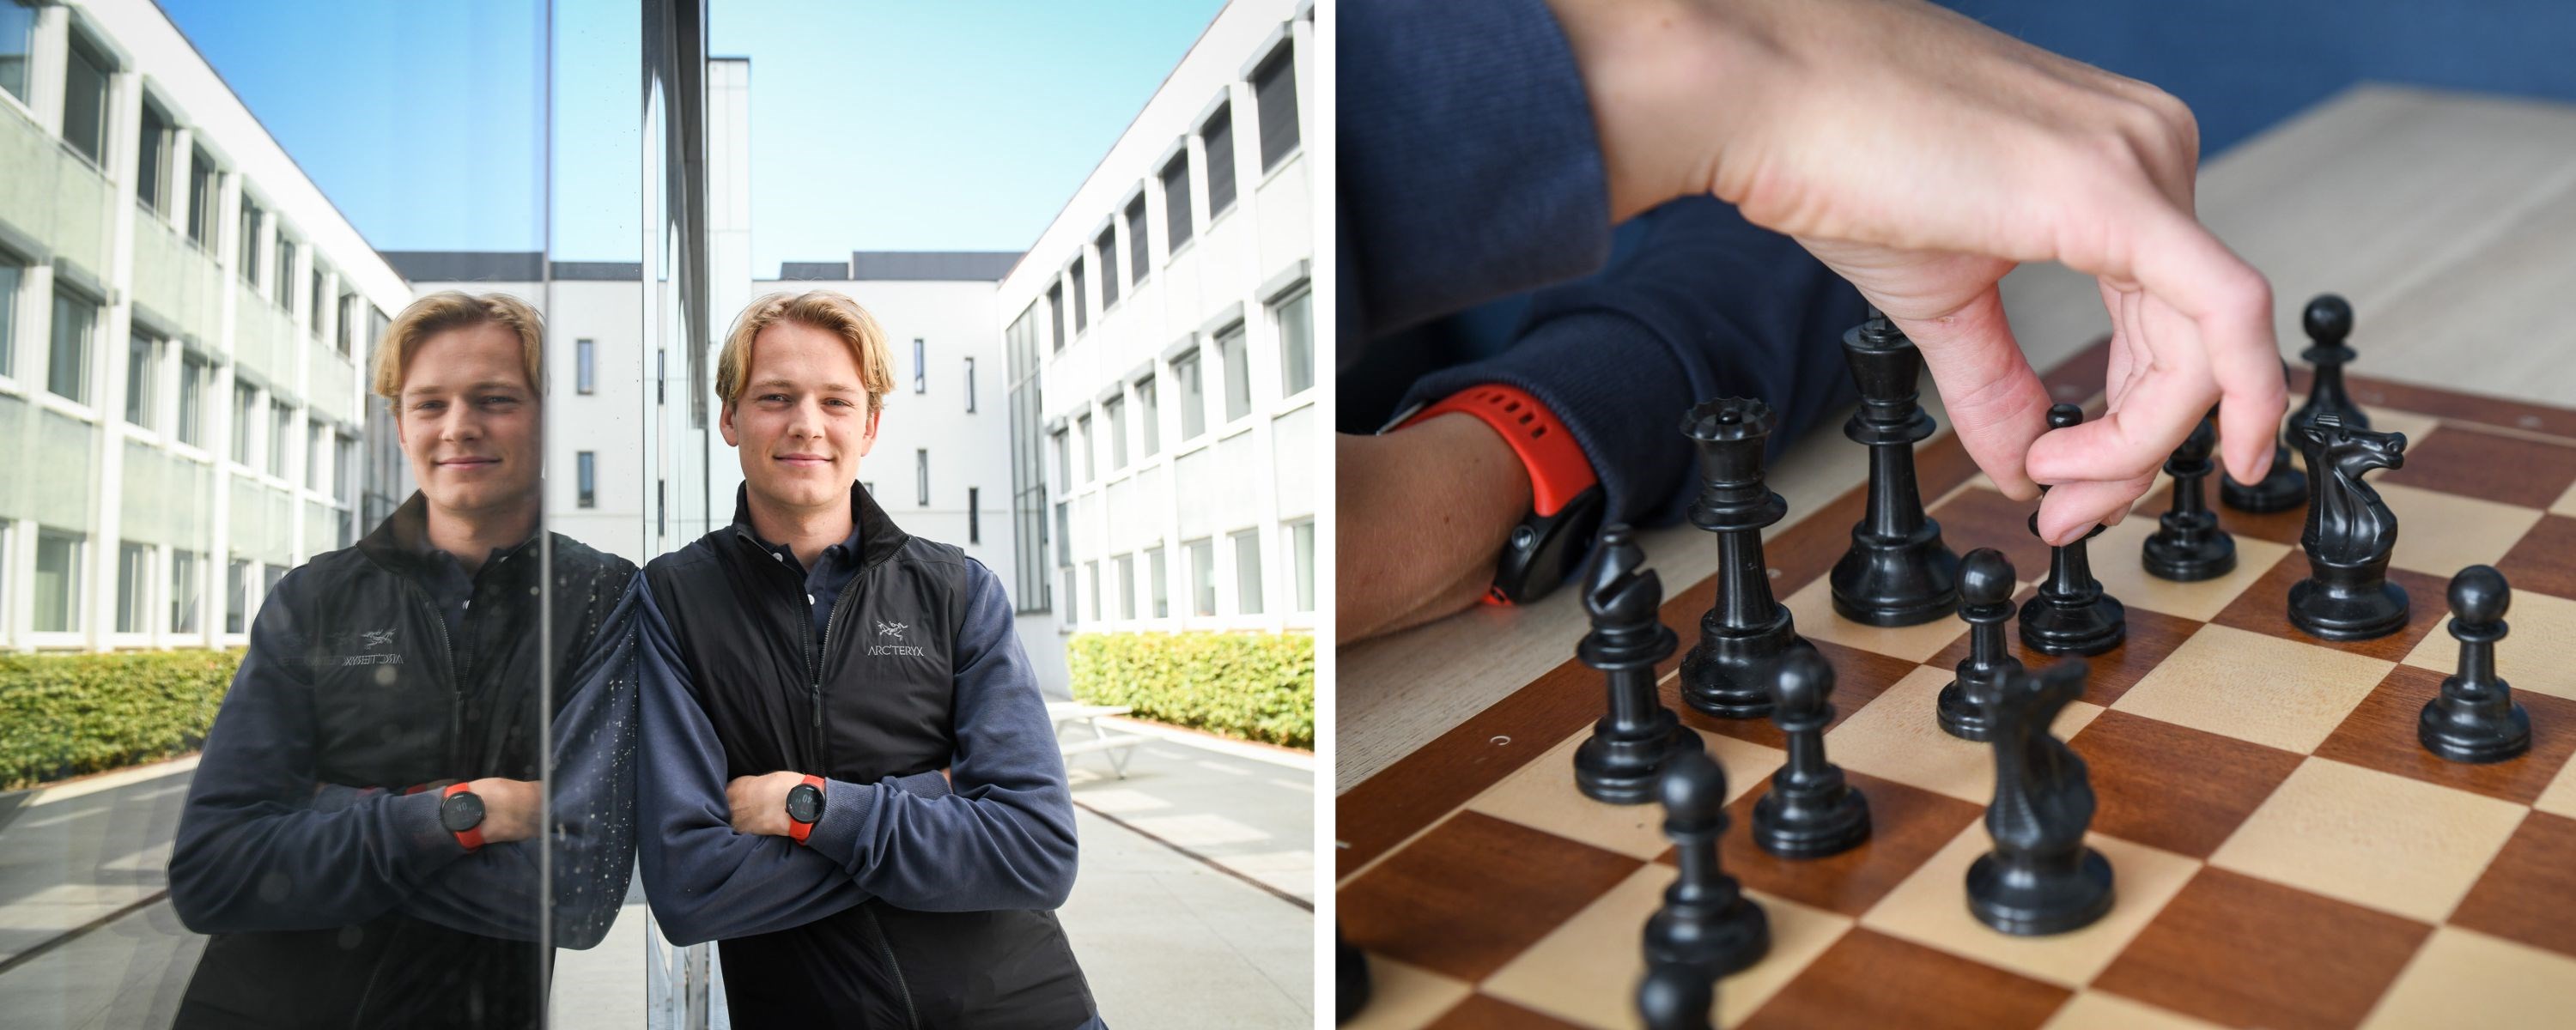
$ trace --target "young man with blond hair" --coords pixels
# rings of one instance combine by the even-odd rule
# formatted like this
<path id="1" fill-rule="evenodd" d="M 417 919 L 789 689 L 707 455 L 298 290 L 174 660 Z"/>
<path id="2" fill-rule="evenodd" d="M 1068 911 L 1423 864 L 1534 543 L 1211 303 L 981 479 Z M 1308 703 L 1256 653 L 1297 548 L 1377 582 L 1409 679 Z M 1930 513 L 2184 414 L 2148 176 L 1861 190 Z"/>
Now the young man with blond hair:
<path id="1" fill-rule="evenodd" d="M 399 438 L 419 490 L 356 545 L 317 556 L 281 579 L 259 609 L 245 653 L 191 782 L 169 867 L 171 903 L 188 928 L 212 935 L 178 1012 L 178 1027 L 455 1025 L 536 1026 L 543 1018 L 538 835 L 543 807 L 552 802 L 554 944 L 585 949 L 599 941 L 625 892 L 632 852 L 630 763 L 633 702 L 632 563 L 541 530 L 542 321 L 521 300 L 444 291 L 406 307 L 381 342 L 372 387 L 393 406 Z M 553 796 L 541 797 L 546 720 L 552 714 Z M 552 672 L 551 709 L 540 682 Z"/>
<path id="2" fill-rule="evenodd" d="M 956 547 L 907 535 L 857 483 L 893 381 L 884 332 L 865 309 L 836 292 L 765 295 L 743 311 L 724 344 L 716 372 L 723 437 L 739 450 L 744 477 L 733 523 L 647 565 L 639 617 L 644 685 L 639 854 L 648 897 L 668 939 L 682 945 L 720 939 L 725 989 L 735 1025 L 1073 1030 L 1100 1025 L 1086 984 L 1054 913 L 1074 884 L 1077 845 L 1064 768 L 1030 665 L 1012 630 L 1012 608 L 996 576 Z"/>

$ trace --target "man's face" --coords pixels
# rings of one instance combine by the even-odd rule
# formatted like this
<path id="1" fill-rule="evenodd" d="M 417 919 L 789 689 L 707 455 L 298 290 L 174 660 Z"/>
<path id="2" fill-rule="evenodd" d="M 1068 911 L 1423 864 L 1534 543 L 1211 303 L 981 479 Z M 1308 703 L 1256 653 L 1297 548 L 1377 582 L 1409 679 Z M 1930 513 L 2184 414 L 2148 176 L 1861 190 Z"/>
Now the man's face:
<path id="1" fill-rule="evenodd" d="M 414 476 L 432 507 L 451 513 L 507 517 L 519 506 L 535 507 L 539 474 L 539 405 L 522 367 L 520 339 L 510 328 L 489 323 L 437 333 L 422 342 L 409 361 L 398 399 L 398 433 Z"/>
<path id="2" fill-rule="evenodd" d="M 862 458 L 872 449 L 877 430 L 854 353 L 838 335 L 797 322 L 781 321 L 762 329 L 753 340 L 744 386 L 737 399 L 724 405 L 720 426 L 726 441 L 739 449 L 746 487 L 750 494 L 786 508 L 810 508 L 846 502 Z"/>

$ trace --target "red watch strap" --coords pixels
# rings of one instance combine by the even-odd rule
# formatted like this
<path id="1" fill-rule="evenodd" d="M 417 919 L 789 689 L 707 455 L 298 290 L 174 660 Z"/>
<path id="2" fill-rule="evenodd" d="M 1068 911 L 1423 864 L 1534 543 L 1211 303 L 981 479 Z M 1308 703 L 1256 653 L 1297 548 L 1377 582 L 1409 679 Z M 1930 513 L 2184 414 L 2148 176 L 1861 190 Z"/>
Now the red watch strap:
<path id="1" fill-rule="evenodd" d="M 453 831 L 453 835 L 468 852 L 477 851 L 485 842 L 478 822 L 477 826 L 461 831 Z M 442 801 L 457 794 L 468 792 L 470 784 L 465 782 L 459 782 L 444 789 L 441 793 Z"/>
<path id="2" fill-rule="evenodd" d="M 1537 399 L 1521 389 L 1501 384 L 1485 384 L 1465 389 L 1427 407 L 1398 425 L 1398 430 L 1444 413 L 1461 412 L 1477 417 L 1498 432 L 1521 459 L 1531 479 L 1534 513 L 1550 517 L 1598 481 L 1594 470 L 1570 431 Z"/>
<path id="3" fill-rule="evenodd" d="M 791 816 L 789 823 L 789 836 L 800 846 L 805 846 L 814 824 L 795 820 Z M 819 792 L 826 790 L 826 780 L 818 775 L 806 774 L 802 780 L 802 784 L 814 787 Z M 819 810 L 817 816 L 819 820 Z"/>

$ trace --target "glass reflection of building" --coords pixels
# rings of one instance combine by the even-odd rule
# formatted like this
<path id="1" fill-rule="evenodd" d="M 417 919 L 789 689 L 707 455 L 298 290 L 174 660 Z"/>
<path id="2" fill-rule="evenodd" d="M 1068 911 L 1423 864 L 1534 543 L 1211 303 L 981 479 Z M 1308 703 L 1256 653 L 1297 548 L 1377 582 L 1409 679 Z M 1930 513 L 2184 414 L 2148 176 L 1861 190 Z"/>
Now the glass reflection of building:
<path id="1" fill-rule="evenodd" d="M 362 512 L 367 467 L 363 364 L 368 344 L 413 293 L 322 194 L 154 4 L 61 5 L 0 0 L 0 231 L 0 647 L 24 650 L 237 645 L 266 588 L 307 557 L 352 543 L 382 512 Z"/>

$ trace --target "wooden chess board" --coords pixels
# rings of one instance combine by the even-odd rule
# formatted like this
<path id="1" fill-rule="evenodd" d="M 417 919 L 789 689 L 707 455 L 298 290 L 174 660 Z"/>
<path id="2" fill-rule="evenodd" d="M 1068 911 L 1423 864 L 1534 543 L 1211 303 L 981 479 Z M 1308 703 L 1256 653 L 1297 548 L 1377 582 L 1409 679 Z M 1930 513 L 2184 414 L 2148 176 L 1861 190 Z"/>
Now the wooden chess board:
<path id="1" fill-rule="evenodd" d="M 1752 806 L 1785 756 L 1770 722 L 1717 720 L 1679 704 L 1672 657 L 1659 668 L 1663 696 L 1726 768 L 1731 804 L 1722 864 L 1767 911 L 1773 940 L 1765 960 L 1718 983 L 1721 1027 L 2576 1026 L 2576 553 L 2576 412 L 2350 376 L 2351 391 L 2379 429 L 2406 433 L 2405 467 L 2369 476 L 2401 522 L 2390 578 L 2407 589 L 2414 613 L 2398 635 L 2341 645 L 2309 638 L 2287 625 L 2285 592 L 2307 569 L 2296 543 L 2305 509 L 2255 516 L 2216 506 L 2239 548 L 2239 568 L 2226 578 L 2181 585 L 2146 576 L 2138 552 L 2169 498 L 2163 483 L 2090 545 L 2093 571 L 2129 611 L 2125 645 L 2093 659 L 2086 692 L 2053 726 L 2087 762 L 2099 803 L 2089 840 L 2115 867 L 2117 905 L 2095 925 L 2058 937 L 2012 938 L 1977 924 L 1965 907 L 1964 870 L 1990 846 L 1981 817 L 1992 788 L 1990 747 L 1949 738 L 1936 726 L 1933 701 L 1967 646 L 1957 617 L 1903 630 L 1865 627 L 1833 615 L 1824 578 L 1861 514 L 1864 486 L 1779 524 L 1765 544 L 1775 589 L 1839 675 L 1826 753 L 1869 798 L 1874 838 L 1842 856 L 1794 863 L 1760 853 L 1745 834 Z M 1605 706 L 1602 676 L 1567 660 L 1338 799 L 1338 923 L 1369 956 L 1375 997 L 1350 1027 L 1633 1026 L 1643 924 L 1675 873 L 1658 806 L 1606 806 L 1576 792 L 1571 754 Z M 2497 664 L 2534 723 L 2532 752 L 2502 764 L 2466 767 L 2432 758 L 2415 741 L 2416 714 L 2457 660 L 2444 600 L 2449 576 L 2474 562 L 2497 566 L 2514 588 Z M 1998 547 L 2027 587 L 2046 573 L 2048 552 L 2025 528 L 2029 507 L 1995 492 L 1947 431 L 1917 448 L 1922 490 L 1953 551 Z M 1688 649 L 1714 584 L 1668 584 L 1662 616 Z M 2061 398 L 2101 381 L 2106 348 L 2097 344 L 2045 377 Z M 2034 670 L 2057 660 L 2022 652 Z"/>

